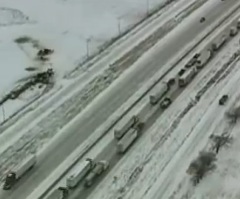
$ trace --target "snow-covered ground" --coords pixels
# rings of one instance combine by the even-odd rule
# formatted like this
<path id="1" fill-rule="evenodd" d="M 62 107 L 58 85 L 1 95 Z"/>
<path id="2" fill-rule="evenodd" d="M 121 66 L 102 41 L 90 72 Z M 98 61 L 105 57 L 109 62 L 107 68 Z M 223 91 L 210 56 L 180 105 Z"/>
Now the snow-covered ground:
<path id="1" fill-rule="evenodd" d="M 0 99 L 8 93 L 11 89 L 17 85 L 19 80 L 30 76 L 33 72 L 27 71 L 26 68 L 35 68 L 36 71 L 43 71 L 52 66 L 56 72 L 55 77 L 58 80 L 78 66 L 84 60 L 107 47 L 104 45 L 129 29 L 142 20 L 150 12 L 169 3 L 167 0 L 153 0 L 115 1 L 105 0 L 100 2 L 96 0 L 84 1 L 68 0 L 70 1 L 57 0 L 33 2 L 26 0 L 14 1 L 16 0 L 0 0 L 0 56 L 1 64 L 4 69 L 0 77 Z M 0 122 L 3 122 L 15 112 L 34 99 L 29 97 L 29 99 L 8 100 L 7 106 L 4 102 L 1 114 Z M 44 63 L 36 59 L 36 54 L 38 49 L 44 47 L 54 49 L 54 53 L 50 56 L 50 60 Z M 34 96 L 42 94 L 42 89 L 34 89 Z M 24 37 L 28 39 L 22 43 L 17 42 L 15 40 Z"/>
<path id="2" fill-rule="evenodd" d="M 238 122 L 232 131 L 231 135 L 232 134 L 234 139 L 232 144 L 227 148 L 222 148 L 218 155 L 216 165 L 217 163 L 217 169 L 204 178 L 200 183 L 195 189 L 195 193 L 190 197 L 193 199 L 212 199 L 216 198 L 221 199 L 236 199 L 240 198 L 239 183 L 240 175 L 239 177 L 240 159 L 239 153 L 240 145 L 240 140 L 239 131 L 240 123 Z"/>
<path id="3" fill-rule="evenodd" d="M 134 30 L 125 35 L 118 40 L 109 48 L 89 62 L 74 71 L 71 76 L 77 77 L 77 79 L 60 81 L 55 82 L 53 89 L 47 94 L 41 96 L 42 92 L 38 90 L 32 95 L 37 96 L 41 99 L 35 100 L 31 98 L 27 100 L 21 98 L 20 101 L 23 104 L 27 102 L 31 102 L 25 109 L 14 114 L 15 116 L 10 118 L 12 120 L 7 120 L 20 105 L 18 100 L 9 100 L 10 108 L 4 104 L 0 116 L 0 121 L 6 121 L 0 127 L 0 132 L 2 132 L 11 125 L 14 124 L 14 128 L 10 131 L 21 131 L 21 129 L 32 122 L 32 118 L 38 119 L 43 112 L 47 114 L 44 117 L 51 112 L 48 108 L 55 109 L 61 105 L 77 92 L 79 92 L 87 86 L 87 84 L 91 84 L 94 78 L 98 79 L 102 77 L 96 77 L 97 75 L 106 72 L 107 74 L 110 70 L 104 71 L 110 65 L 116 61 L 123 57 L 126 61 L 130 55 L 136 57 L 135 59 L 131 59 L 132 62 L 138 57 L 134 54 L 142 55 L 150 47 L 147 42 L 144 42 L 150 35 L 161 27 L 158 34 L 152 38 L 151 44 L 156 43 L 156 40 L 161 38 L 169 31 L 182 21 L 187 15 L 207 1 L 205 0 L 198 1 L 194 0 L 189 1 L 185 0 L 180 1 L 174 1 L 169 5 L 161 9 L 134 29 Z M 134 47 L 138 44 L 143 44 L 136 51 Z M 29 45 L 24 45 L 22 44 L 18 46 L 22 49 L 25 49 L 22 47 L 29 47 Z M 101 89 L 95 89 L 97 93 L 101 92 Z M 120 64 L 125 64 L 116 62 L 116 67 Z M 38 42 L 33 40 L 31 42 L 39 44 Z M 28 119 L 25 116 L 30 112 Z M 127 63 L 128 67 L 133 63 Z M 94 92 L 90 92 L 85 95 L 89 95 Z M 99 64 L 96 63 L 100 59 L 101 59 Z M 126 51 L 130 54 L 126 56 Z M 99 84 L 96 80 L 94 84 Z M 40 68 L 44 69 L 47 67 L 42 67 Z M 89 70 L 90 65 L 91 69 Z M 35 110 L 33 114 L 33 110 Z"/>
<path id="4" fill-rule="evenodd" d="M 213 86 L 206 93 L 198 103 L 192 106 L 192 110 L 183 117 L 180 112 L 182 112 L 186 108 L 187 103 L 191 103 L 191 98 L 194 99 L 196 94 L 204 87 L 211 78 L 216 73 L 238 48 L 238 44 L 239 36 L 238 36 L 226 46 L 224 50 L 218 54 L 218 57 L 208 64 L 209 69 L 197 79 L 194 82 L 175 102 L 164 114 L 164 118 L 160 117 L 156 123 L 138 142 L 134 144 L 131 150 L 110 173 L 107 179 L 104 180 L 92 194 L 89 198 L 94 198 L 97 196 L 106 199 L 119 198 L 152 198 L 169 198 L 155 195 L 155 191 L 164 193 L 165 189 L 173 191 L 171 185 L 174 181 L 175 174 L 172 175 L 170 180 L 166 181 L 167 177 L 173 173 L 164 172 L 171 160 L 180 148 L 192 134 L 196 135 L 196 127 L 203 117 L 217 118 L 215 114 L 210 116 L 207 113 L 218 106 L 218 98 L 227 90 L 221 91 L 224 87 L 225 84 L 229 90 L 229 94 L 234 93 L 240 80 L 239 65 L 232 65 L 226 72 L 227 76 L 219 82 L 216 83 L 212 82 Z M 176 119 L 181 115 L 181 120 Z M 118 181 L 114 180 L 116 175 Z M 210 105 L 214 108 L 209 109 Z M 178 171 L 177 167 L 174 171 Z M 175 158 L 179 158 L 182 156 L 179 156 Z M 183 173 L 185 174 L 186 168 Z"/>
<path id="5" fill-rule="evenodd" d="M 23 158 L 29 150 L 33 151 L 37 151 L 43 147 L 56 133 L 60 131 L 60 129 L 82 110 L 86 106 L 88 102 L 92 100 L 92 97 L 96 96 L 96 92 L 91 92 L 92 90 L 96 91 L 95 87 L 98 88 L 97 92 L 99 92 L 103 89 L 107 87 L 116 77 L 120 72 L 113 70 L 114 68 L 109 67 L 105 72 L 105 73 L 100 75 L 89 84 L 86 88 L 81 91 L 75 93 L 69 100 L 62 104 L 61 108 L 60 108 L 55 111 L 51 110 L 48 115 L 44 115 L 44 117 L 38 118 L 39 120 L 30 125 L 29 128 L 24 128 L 22 132 L 17 130 L 18 134 L 14 133 L 17 131 L 13 131 L 13 132 L 19 140 L 15 139 L 15 137 L 11 140 L 17 141 L 16 144 L 11 144 L 12 146 L 9 145 L 9 140 L 5 139 L 4 134 L 3 135 L 4 139 L 1 139 L 2 146 L 1 151 L 5 153 L 2 154 L 2 159 L 7 165 L 1 167 L 2 171 L 9 167 L 12 163 L 16 164 L 19 160 Z M 18 158 L 12 156 L 12 154 L 17 153 Z M 7 161 L 4 157 L 5 157 L 10 161 Z M 6 157 L 11 157 L 10 160 Z M 182 15 L 180 18 L 184 18 Z M 112 75 L 108 75 L 109 72 Z M 76 105 L 77 102 L 80 105 Z M 158 40 L 157 36 L 155 39 Z M 5 137 L 9 137 L 8 135 Z"/>

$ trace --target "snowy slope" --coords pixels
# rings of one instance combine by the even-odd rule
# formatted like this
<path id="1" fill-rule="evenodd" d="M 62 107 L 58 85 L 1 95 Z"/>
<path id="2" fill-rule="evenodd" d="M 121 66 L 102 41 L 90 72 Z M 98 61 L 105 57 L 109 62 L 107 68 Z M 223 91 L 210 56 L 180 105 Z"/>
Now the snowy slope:
<path id="1" fill-rule="evenodd" d="M 5 87 L 14 82 L 17 78 L 21 77 L 26 73 L 23 69 L 34 64 L 32 60 L 32 50 L 29 46 L 23 51 L 14 43 L 14 39 L 26 35 L 37 40 L 44 46 L 52 48 L 56 50 L 52 62 L 61 75 L 73 69 L 86 54 L 86 40 L 91 38 L 89 45 L 89 53 L 92 54 L 101 45 L 105 42 L 118 34 L 118 19 L 120 18 L 120 25 L 121 31 L 125 30 L 130 26 L 136 23 L 146 16 L 146 0 L 130 1 L 98 1 L 94 0 L 88 1 L 66 1 L 54 0 L 50 1 L 46 0 L 35 2 L 24 0 L 17 1 L 13 0 L 1 0 L 0 3 L 0 34 L 1 38 L 0 53 L 2 62 L 9 68 L 2 75 L 0 79 L 4 79 L 4 86 L 0 91 L 1 94 Z M 167 0 L 151 0 L 149 3 L 149 9 L 155 8 L 160 5 L 164 4 Z"/>
<path id="2" fill-rule="evenodd" d="M 227 148 L 223 148 L 218 155 L 218 159 L 216 163 L 217 167 L 215 171 L 209 175 L 196 187 L 194 195 L 191 197 L 194 199 L 202 199 L 200 198 L 211 199 L 217 198 L 220 199 L 236 199 L 240 198 L 239 186 L 239 182 L 240 176 L 239 177 L 240 159 L 239 153 L 240 147 L 240 142 L 239 131 L 240 123 L 238 122 L 234 128 L 232 134 L 234 139 L 232 144 Z"/>
<path id="3" fill-rule="evenodd" d="M 147 11 L 151 11 L 163 6 L 166 2 L 170 3 L 166 0 L 154 0 L 148 1 L 144 0 L 138 1 L 127 1 L 122 2 L 105 0 L 100 2 L 95 0 L 87 1 L 47 1 L 33 2 L 25 0 L 18 1 L 10 0 L 0 0 L 0 37 L 2 38 L 0 42 L 0 56 L 1 62 L 6 68 L 0 77 L 0 99 L 11 90 L 18 80 L 32 74 L 32 72 L 25 71 L 26 68 L 31 67 L 35 68 L 39 71 L 45 70 L 52 66 L 56 72 L 55 77 L 59 80 L 67 73 L 74 69 L 81 62 L 87 58 L 86 54 L 92 55 L 102 49 L 102 45 L 114 38 L 140 21 L 146 16 Z M 37 50 L 31 43 L 21 44 L 14 42 L 15 39 L 26 36 L 42 47 L 53 48 L 55 51 L 48 62 L 44 63 L 35 60 L 35 56 Z M 35 98 L 30 97 L 26 100 L 20 99 L 20 102 L 10 100 L 8 106 L 4 106 L 4 113 L 1 114 L 0 122 L 4 121 L 24 105 L 34 100 Z M 44 91 L 35 89 L 33 96 L 41 95 Z M 44 14 L 41 13 L 44 9 Z"/>

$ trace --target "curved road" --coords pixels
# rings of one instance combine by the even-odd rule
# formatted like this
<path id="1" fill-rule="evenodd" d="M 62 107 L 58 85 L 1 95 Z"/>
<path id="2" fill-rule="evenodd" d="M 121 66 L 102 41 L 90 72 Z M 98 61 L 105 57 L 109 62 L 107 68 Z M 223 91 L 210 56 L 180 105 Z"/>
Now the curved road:
<path id="1" fill-rule="evenodd" d="M 216 20 L 225 12 L 236 4 L 237 4 L 238 0 L 229 0 L 225 1 L 215 0 L 211 0 L 200 9 L 194 13 L 190 19 L 187 19 L 172 32 L 167 35 L 153 54 L 133 71 L 127 74 L 123 81 L 117 85 L 105 96 L 89 109 L 89 111 L 73 125 L 69 129 L 68 135 L 63 136 L 59 139 L 42 155 L 41 160 L 37 166 L 30 172 L 16 185 L 12 191 L 5 192 L 0 194 L 0 198 L 13 199 L 24 199 L 60 164 L 64 161 L 64 159 L 72 153 L 77 146 L 78 146 L 100 125 L 135 92 L 141 87 L 143 83 L 151 77 L 165 64 L 198 35 L 202 32 Z M 206 16 L 206 20 L 203 24 L 199 22 L 201 16 Z"/>

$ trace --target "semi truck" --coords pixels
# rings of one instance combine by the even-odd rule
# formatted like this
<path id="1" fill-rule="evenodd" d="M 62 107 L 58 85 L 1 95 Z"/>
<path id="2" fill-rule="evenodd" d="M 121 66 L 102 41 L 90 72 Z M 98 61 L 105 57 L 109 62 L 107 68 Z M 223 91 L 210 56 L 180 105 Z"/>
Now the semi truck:
<path id="1" fill-rule="evenodd" d="M 196 67 L 194 67 L 188 70 L 180 77 L 179 78 L 178 82 L 179 86 L 179 87 L 183 87 L 187 85 L 194 77 L 196 75 L 197 71 Z"/>
<path id="2" fill-rule="evenodd" d="M 67 199 L 69 194 L 69 190 L 67 188 L 63 187 L 58 187 L 58 188 L 54 190 L 51 194 L 46 197 L 46 199 Z"/>
<path id="3" fill-rule="evenodd" d="M 5 179 L 3 187 L 4 190 L 8 190 L 12 188 L 13 186 L 25 173 L 33 168 L 37 161 L 36 155 L 31 155 L 24 159 L 23 162 L 19 165 L 17 166 L 12 170 L 8 173 Z"/>
<path id="4" fill-rule="evenodd" d="M 159 100 L 168 92 L 169 88 L 168 84 L 164 83 L 161 83 L 161 85 L 159 87 L 158 91 L 157 91 L 149 96 L 150 104 L 155 105 L 156 105 Z"/>
<path id="5" fill-rule="evenodd" d="M 67 176 L 66 183 L 67 187 L 71 189 L 75 188 L 80 181 L 83 180 L 83 179 L 87 174 L 94 166 L 94 164 L 93 160 L 89 159 L 86 160 L 82 162 L 81 163 L 73 172 L 68 178 Z"/>
<path id="6" fill-rule="evenodd" d="M 134 128 L 131 128 L 123 137 L 117 144 L 117 152 L 121 154 L 125 152 L 137 138 L 138 136 L 138 130 Z"/>
<path id="7" fill-rule="evenodd" d="M 86 177 L 85 179 L 84 186 L 86 187 L 90 187 L 93 183 L 96 177 L 99 176 L 105 171 L 109 168 L 109 162 L 104 160 L 97 162 L 95 166 Z"/>
<path id="8" fill-rule="evenodd" d="M 198 62 L 197 60 L 196 65 L 197 69 L 202 69 L 211 58 L 213 53 L 212 52 L 212 51 L 208 49 L 209 50 L 203 50 L 198 58 Z"/>
<path id="9" fill-rule="evenodd" d="M 139 122 L 139 118 L 137 116 L 133 116 L 120 130 L 114 130 L 114 135 L 115 139 L 119 140 L 120 139 L 125 135 L 127 131 L 137 123 Z"/>
<path id="10" fill-rule="evenodd" d="M 214 42 L 212 45 L 212 49 L 215 51 L 216 51 L 221 48 L 224 44 L 226 42 L 227 38 L 224 34 L 223 36 L 222 36 L 215 41 Z"/>

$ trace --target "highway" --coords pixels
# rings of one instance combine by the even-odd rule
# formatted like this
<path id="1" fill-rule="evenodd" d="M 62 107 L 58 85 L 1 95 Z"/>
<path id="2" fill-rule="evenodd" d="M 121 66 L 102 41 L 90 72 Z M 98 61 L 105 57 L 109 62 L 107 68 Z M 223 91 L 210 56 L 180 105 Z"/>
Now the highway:
<path id="1" fill-rule="evenodd" d="M 223 2 L 219 0 L 213 1 L 208 3 L 201 9 L 205 11 L 200 15 L 196 12 L 195 14 L 196 18 L 187 19 L 183 24 L 179 26 L 172 32 L 167 35 L 153 54 L 132 72 L 126 75 L 126 76 L 122 82 L 111 89 L 109 93 L 100 100 L 96 104 L 92 105 L 88 112 L 76 123 L 69 129 L 69 133 L 64 138 L 64 136 L 59 139 L 50 147 L 45 152 L 40 158 L 39 164 L 21 180 L 21 182 L 16 185 L 12 191 L 1 193 L 0 198 L 15 199 L 25 199 L 38 185 L 41 182 L 68 156 L 101 124 L 119 107 L 151 77 L 165 64 L 185 46 L 206 28 L 209 26 L 225 12 L 232 7 L 239 1 L 235 0 L 229 0 Z M 201 16 L 207 17 L 204 23 L 199 22 Z"/>
<path id="2" fill-rule="evenodd" d="M 105 177 L 114 167 L 121 159 L 125 155 L 120 155 L 116 153 L 116 141 L 113 139 L 109 144 L 109 145 L 102 150 L 98 155 L 95 160 L 98 161 L 103 160 L 107 160 L 109 163 L 111 168 L 107 171 L 102 174 L 98 179 L 97 177 L 91 188 L 85 189 L 83 183 L 80 183 L 74 190 L 70 192 L 70 196 L 69 199 L 78 199 L 80 196 L 84 198 L 87 198 L 91 192 Z M 141 135 L 142 134 L 148 130 L 155 122 L 160 116 L 164 114 L 164 109 L 160 109 L 159 102 L 154 106 L 152 106 L 149 102 L 149 95 L 147 95 L 141 100 L 145 105 L 139 111 L 137 107 L 136 109 L 134 107 L 130 114 L 130 112 L 127 114 L 131 116 L 133 115 L 137 115 L 140 119 L 141 122 L 144 122 L 144 127 L 141 131 Z M 166 95 L 174 102 L 181 94 L 181 93 L 185 91 L 187 92 L 183 95 L 187 95 L 188 91 L 185 90 L 191 89 L 188 86 L 179 88 L 177 81 L 176 81 L 175 85 L 171 86 L 170 92 Z M 204 67 L 198 74 L 197 76 L 202 73 L 205 74 L 207 73 L 209 68 L 208 67 Z M 210 45 L 211 44 L 207 44 L 205 48 L 204 47 L 205 50 L 209 49 Z M 174 75 L 175 75 L 176 80 L 178 78 L 177 73 L 176 71 Z M 164 133 L 163 138 L 168 137 L 168 135 Z M 173 73 L 169 76 L 173 77 Z M 136 139 L 141 139 L 141 136 L 138 138 Z M 189 55 L 187 60 L 189 60 Z M 180 67 L 182 63 L 181 61 L 180 65 Z M 156 88 L 158 87 L 157 85 Z M 164 138 L 163 141 L 164 143 Z"/>
<path id="3" fill-rule="evenodd" d="M 110 169 L 105 172 L 99 177 L 97 177 L 93 184 L 91 188 L 85 189 L 83 183 L 79 183 L 79 185 L 72 191 L 70 193 L 69 199 L 76 199 L 80 197 L 87 198 L 93 189 L 99 185 L 106 176 L 114 167 L 120 160 L 125 155 L 118 155 L 116 152 L 116 141 L 112 138 L 111 142 L 94 158 L 96 161 L 105 160 L 109 161 Z M 164 115 L 164 110 L 160 109 L 159 103 L 153 107 L 149 102 L 149 94 L 142 99 L 143 103 L 139 102 L 141 104 L 146 104 L 140 109 L 135 107 L 132 111 L 128 113 L 129 116 L 136 115 L 139 117 L 141 122 L 144 122 L 145 125 L 141 132 L 141 133 L 145 133 L 155 122 L 163 113 Z M 171 98 L 174 102 L 181 94 L 184 90 L 187 91 L 183 94 L 186 96 L 190 93 L 191 87 L 187 87 L 179 88 L 177 84 L 176 84 L 171 87 L 170 93 L 166 95 Z M 209 68 L 211 68 L 211 63 L 203 68 L 197 76 L 201 76 L 209 72 Z M 206 43 L 205 43 L 204 47 L 205 51 L 211 47 L 210 43 Z M 170 76 L 173 77 L 173 74 L 169 74 L 165 80 L 167 80 Z M 195 50 L 191 54 L 193 55 L 200 50 Z M 168 135 L 164 133 L 163 138 L 168 137 Z M 229 29 L 232 25 L 224 27 Z M 189 55 L 186 60 L 191 59 Z M 213 58 L 219 53 L 217 53 L 211 58 Z M 230 36 L 227 41 L 231 40 Z M 180 62 L 180 67 L 183 62 Z M 126 153 L 132 149 L 130 148 Z M 117 126 L 115 129 L 119 129 Z M 141 135 L 140 137 L 137 139 L 141 139 Z M 196 82 L 192 84 L 196 84 Z M 111 133 L 113 134 L 113 130 Z M 167 186 L 166 184 L 165 190 Z M 215 31 L 218 32 L 220 31 Z M 176 76 L 176 71 L 175 74 Z M 164 143 L 164 138 L 163 141 Z"/>

